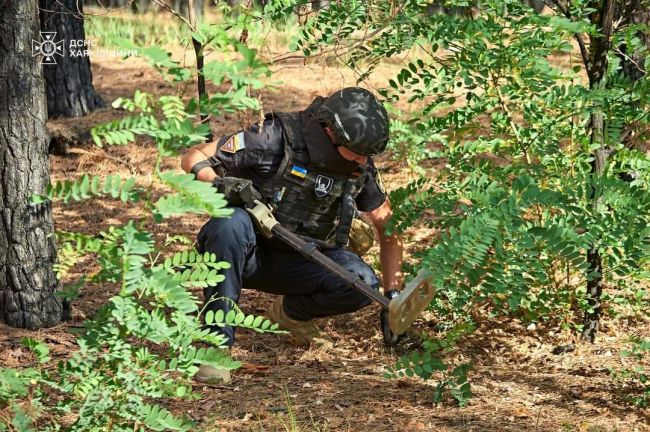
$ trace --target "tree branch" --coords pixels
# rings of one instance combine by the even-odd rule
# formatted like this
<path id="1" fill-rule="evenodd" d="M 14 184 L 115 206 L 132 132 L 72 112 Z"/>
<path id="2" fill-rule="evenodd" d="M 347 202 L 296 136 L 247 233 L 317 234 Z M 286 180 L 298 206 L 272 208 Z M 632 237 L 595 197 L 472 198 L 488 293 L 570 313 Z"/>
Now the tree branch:
<path id="1" fill-rule="evenodd" d="M 199 97 L 198 101 L 200 114 L 201 124 L 207 125 L 209 132 L 207 137 L 208 141 L 212 141 L 213 135 L 209 127 L 209 115 L 204 113 L 202 101 L 208 101 L 209 97 L 206 87 L 206 83 L 204 73 L 204 50 L 205 46 L 192 35 L 192 42 L 196 58 L 197 78 L 197 88 Z M 197 29 L 197 20 L 194 0 L 188 0 L 189 20 L 192 29 Z"/>
<path id="2" fill-rule="evenodd" d="M 356 48 L 363 43 L 372 38 L 382 31 L 386 29 L 387 25 L 377 29 L 361 38 L 357 40 L 351 45 L 346 47 L 344 51 L 341 53 L 338 52 L 338 46 L 327 50 L 322 51 L 317 54 L 307 56 L 301 55 L 289 55 L 285 54 L 284 56 L 280 55 L 271 60 L 272 64 L 278 63 L 292 59 L 300 59 L 304 61 L 308 58 L 319 57 L 327 55 L 333 53 L 337 56 L 343 55 Z"/>
<path id="3" fill-rule="evenodd" d="M 574 36 L 579 46 L 580 51 L 582 60 L 585 67 L 591 82 L 591 64 L 590 64 L 588 51 L 584 40 L 581 34 L 576 33 Z M 561 0 L 543 0 L 545 4 L 551 8 L 556 7 L 567 19 L 572 20 L 571 14 L 568 8 L 559 1 Z"/>
<path id="4" fill-rule="evenodd" d="M 192 30 L 190 31 L 196 32 L 196 27 L 187 19 L 178 12 L 176 11 L 172 8 L 166 3 L 162 0 L 152 0 L 153 2 L 169 12 L 185 23 Z"/>

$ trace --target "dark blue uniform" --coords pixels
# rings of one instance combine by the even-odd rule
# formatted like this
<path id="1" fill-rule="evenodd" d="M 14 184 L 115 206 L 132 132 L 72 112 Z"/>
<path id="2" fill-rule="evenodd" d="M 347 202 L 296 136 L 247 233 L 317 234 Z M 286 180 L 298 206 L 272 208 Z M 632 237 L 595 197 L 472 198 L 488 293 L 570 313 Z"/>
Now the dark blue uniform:
<path id="1" fill-rule="evenodd" d="M 278 246 L 277 240 L 269 240 L 256 233 L 253 221 L 245 210 L 236 207 L 231 218 L 212 218 L 203 226 L 198 235 L 198 250 L 214 252 L 219 259 L 231 263 L 230 269 L 222 270 L 226 280 L 216 286 L 205 289 L 205 299 L 222 298 L 208 304 L 207 308 L 213 310 L 232 310 L 232 301 L 238 302 L 242 287 L 286 296 L 283 304 L 286 314 L 293 319 L 302 321 L 356 311 L 370 303 L 368 298 L 346 285 L 343 281 L 297 253 Z M 220 161 L 226 176 L 250 179 L 258 186 L 275 174 L 284 156 L 284 144 L 282 128 L 279 122 L 267 119 L 260 130 L 259 125 L 255 125 L 243 132 L 221 138 L 218 143 L 216 156 Z M 371 288 L 378 289 L 379 283 L 374 271 L 357 255 L 342 248 L 333 246 L 322 250 L 324 254 L 352 272 L 357 273 Z M 355 199 L 358 212 L 369 212 L 381 206 L 386 198 L 373 163 L 369 160 L 368 177 L 362 190 Z M 230 327 L 214 329 L 228 336 L 230 346 L 234 341 L 234 330 Z"/>

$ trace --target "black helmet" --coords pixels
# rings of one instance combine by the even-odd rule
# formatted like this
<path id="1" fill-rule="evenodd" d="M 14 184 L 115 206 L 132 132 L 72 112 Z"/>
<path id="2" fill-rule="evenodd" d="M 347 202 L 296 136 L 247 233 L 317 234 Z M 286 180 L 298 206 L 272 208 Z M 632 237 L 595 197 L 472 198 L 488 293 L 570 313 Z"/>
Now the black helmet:
<path id="1" fill-rule="evenodd" d="M 335 145 L 341 145 L 357 153 L 368 156 L 380 153 L 385 150 L 389 136 L 389 125 L 387 112 L 383 106 L 370 91 L 358 87 L 348 87 L 335 92 L 324 101 L 317 113 L 318 121 L 331 128 L 335 138 Z"/>

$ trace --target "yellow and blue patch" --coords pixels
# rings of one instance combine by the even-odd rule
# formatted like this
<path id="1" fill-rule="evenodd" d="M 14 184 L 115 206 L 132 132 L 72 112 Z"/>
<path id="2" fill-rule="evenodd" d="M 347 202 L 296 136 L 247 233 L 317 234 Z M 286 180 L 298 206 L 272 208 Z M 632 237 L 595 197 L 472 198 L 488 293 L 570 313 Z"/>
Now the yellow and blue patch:
<path id="1" fill-rule="evenodd" d="M 305 178 L 307 175 L 307 169 L 300 167 L 296 165 L 293 165 L 290 172 L 291 174 L 301 178 Z"/>
<path id="2" fill-rule="evenodd" d="M 245 148 L 244 132 L 240 132 L 232 136 L 225 142 L 221 145 L 220 149 L 222 152 L 233 153 L 233 154 Z"/>

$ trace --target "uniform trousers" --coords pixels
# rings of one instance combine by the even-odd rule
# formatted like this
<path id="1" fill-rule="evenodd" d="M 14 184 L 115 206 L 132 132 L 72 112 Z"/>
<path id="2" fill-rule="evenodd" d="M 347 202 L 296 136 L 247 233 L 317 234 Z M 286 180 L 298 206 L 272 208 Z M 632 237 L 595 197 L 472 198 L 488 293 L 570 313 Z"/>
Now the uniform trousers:
<path id="1" fill-rule="evenodd" d="M 225 280 L 204 290 L 206 310 L 221 310 L 225 312 L 233 308 L 233 302 L 237 304 L 243 287 L 275 294 L 284 295 L 283 306 L 285 313 L 292 319 L 301 321 L 353 312 L 370 304 L 371 300 L 345 283 L 342 279 L 330 273 L 314 262 L 307 259 L 299 253 L 278 248 L 277 243 L 257 234 L 252 219 L 244 209 L 234 207 L 234 212 L 230 218 L 211 218 L 200 230 L 197 240 L 197 247 L 200 253 L 208 251 L 216 254 L 219 260 L 231 263 L 230 268 L 222 270 Z M 378 290 L 379 282 L 375 272 L 359 256 L 345 249 L 335 246 L 321 250 L 324 254 L 351 272 L 355 273 L 374 290 Z M 230 346 L 235 342 L 234 329 L 229 326 L 212 328 L 216 332 L 225 335 Z"/>

